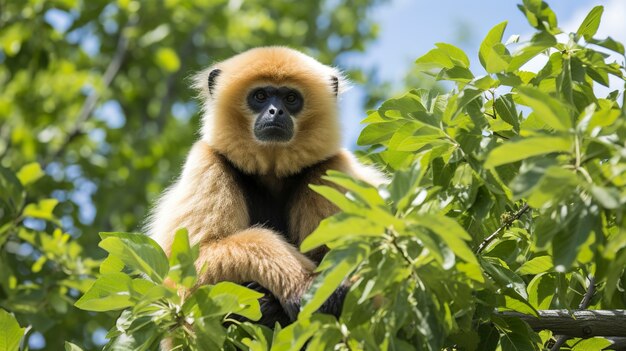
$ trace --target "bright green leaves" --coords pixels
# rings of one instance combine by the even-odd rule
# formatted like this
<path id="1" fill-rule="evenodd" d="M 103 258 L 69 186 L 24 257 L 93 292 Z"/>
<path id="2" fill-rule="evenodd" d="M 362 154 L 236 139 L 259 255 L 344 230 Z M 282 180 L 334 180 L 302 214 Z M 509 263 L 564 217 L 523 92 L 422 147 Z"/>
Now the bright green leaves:
<path id="1" fill-rule="evenodd" d="M 521 47 L 512 54 L 510 62 L 507 68 L 507 72 L 514 72 L 518 70 L 526 63 L 536 56 L 557 44 L 556 38 L 552 35 L 546 32 L 538 32 L 531 38 L 530 42 Z"/>
<path id="2" fill-rule="evenodd" d="M 483 284 L 485 280 L 479 264 L 468 243 L 472 238 L 455 220 L 440 214 L 416 212 L 425 195 L 418 186 L 426 171 L 417 164 L 408 170 L 398 171 L 389 184 L 381 185 L 378 189 L 342 174 L 331 172 L 325 179 L 333 182 L 334 186 L 312 187 L 319 193 L 338 206 L 342 212 L 324 220 L 316 230 L 303 241 L 301 248 L 304 252 L 323 245 L 332 248 L 318 268 L 320 272 L 311 289 L 305 296 L 305 304 L 299 316 L 299 320 L 307 321 L 324 302 L 350 276 L 359 277 L 359 283 L 351 289 L 346 301 L 348 320 L 362 320 L 378 295 L 394 296 L 401 291 L 404 295 L 393 302 L 394 306 L 385 307 L 381 313 L 389 316 L 375 322 L 376 328 L 389 328 L 390 333 L 396 334 L 401 326 L 387 326 L 384 321 L 398 313 L 403 315 L 399 322 L 403 324 L 424 318 L 423 309 L 411 307 L 416 287 L 433 275 L 442 280 L 420 297 L 425 305 L 434 306 L 439 304 L 436 297 L 438 293 L 463 296 L 475 285 Z M 432 318 L 448 319 L 453 324 L 447 300 L 440 308 L 432 307 Z M 421 342 L 437 345 L 442 341 L 430 340 L 428 329 L 425 325 L 415 336 Z M 377 345 L 386 343 L 386 338 L 370 341 Z"/>
<path id="3" fill-rule="evenodd" d="M 122 309 L 133 305 L 132 297 L 129 293 L 132 289 L 132 281 L 130 277 L 123 273 L 108 273 L 100 276 L 83 296 L 76 302 L 75 306 L 82 309 L 93 311 L 108 311 Z"/>
<path id="4" fill-rule="evenodd" d="M 480 45 L 479 54 L 479 58 L 482 65 L 488 73 L 497 73 L 506 70 L 511 59 L 510 54 L 504 45 L 501 43 L 503 34 L 507 24 L 507 22 L 502 22 L 491 29 Z"/>
<path id="5" fill-rule="evenodd" d="M 623 45 L 610 38 L 595 39 L 603 9 L 599 6 L 590 11 L 576 32 L 561 37 L 554 11 L 542 0 L 524 0 L 520 8 L 536 31 L 525 43 L 517 35 L 503 44 L 506 21 L 494 26 L 481 43 L 478 58 L 488 75 L 475 76 L 458 48 L 440 43 L 416 61 L 417 69 L 439 80 L 451 81 L 455 87 L 445 94 L 416 90 L 386 102 L 363 122 L 368 123 L 360 140 L 362 145 L 372 145 L 366 154 L 393 172 L 391 183 L 378 190 L 387 203 L 388 212 L 406 223 L 399 229 L 385 222 L 367 223 L 368 213 L 347 212 L 323 223 L 311 243 L 337 245 L 359 240 L 373 244 L 370 254 L 355 270 L 364 277 L 353 291 L 361 294 L 361 303 L 375 294 L 383 292 L 397 280 L 412 281 L 415 272 L 429 292 L 437 292 L 437 306 L 446 306 L 449 296 L 436 288 L 441 281 L 449 287 L 472 290 L 488 310 L 507 309 L 535 315 L 538 308 L 576 308 L 585 288 L 586 276 L 592 272 L 601 283 L 597 286 L 606 304 L 616 292 L 626 261 L 623 216 L 626 182 L 623 140 L 626 135 L 626 118 L 623 103 L 624 64 L 612 62 L 591 43 L 623 54 Z M 544 333 L 542 341 L 521 321 L 481 312 L 476 309 L 477 314 L 464 320 L 434 311 L 442 323 L 429 323 L 427 327 L 467 335 L 470 323 L 490 318 L 497 330 L 479 327 L 480 341 L 474 341 L 468 349 L 539 349 L 551 336 Z M 533 69 L 528 63 L 543 55 L 550 56 L 543 66 L 532 72 L 520 69 Z M 597 84 L 615 87 L 606 97 L 595 96 Z M 468 244 L 471 240 L 472 247 L 486 247 L 478 261 Z M 449 314 L 457 316 L 464 312 L 458 307 L 458 295 Z M 377 277 L 374 272 L 382 271 L 395 278 Z M 367 228 L 357 235 L 351 225 Z M 359 198 L 348 195 L 350 205 Z M 458 280 L 449 280 L 449 274 L 457 274 Z M 406 263 L 405 271 L 393 266 Z M 610 76 L 617 78 L 619 84 L 611 83 Z"/>
<path id="6" fill-rule="evenodd" d="M 22 185 L 26 186 L 36 181 L 42 177 L 44 173 L 39 164 L 35 162 L 22 166 L 17 175 L 17 177 Z"/>
<path id="7" fill-rule="evenodd" d="M 163 339 L 167 338 L 180 347 L 192 350 L 204 350 L 208 345 L 215 349 L 222 349 L 229 338 L 227 328 L 222 324 L 231 312 L 255 321 L 261 317 L 259 300 L 262 294 L 230 282 L 223 282 L 212 286 L 206 285 L 190 291 L 197 284 L 195 262 L 198 255 L 198 246 L 190 247 L 187 231 L 181 228 L 175 233 L 169 260 L 156 242 L 146 235 L 129 233 L 101 233 L 100 247 L 108 251 L 109 255 L 101 266 L 101 273 L 75 305 L 80 309 L 99 312 L 124 309 L 115 326 L 107 336 L 110 340 L 105 349 L 155 349 Z M 248 326 L 252 332 L 256 330 L 254 326 Z"/>
<path id="8" fill-rule="evenodd" d="M 355 242 L 355 243 L 334 249 L 327 254 L 318 268 L 322 273 L 317 276 L 308 292 L 303 298 L 305 304 L 300 313 L 302 318 L 307 318 L 320 307 L 326 300 L 332 294 L 369 254 L 370 249 L 366 242 Z"/>
<path id="9" fill-rule="evenodd" d="M 24 334 L 25 328 L 21 328 L 20 326 L 13 316 L 2 308 L 0 308 L 0 350 L 13 351 L 17 351 L 19 347 L 20 341 Z"/>
<path id="10" fill-rule="evenodd" d="M 142 234 L 126 233 L 100 233 L 102 240 L 99 246 L 121 260 L 129 267 L 145 274 L 156 283 L 162 283 L 168 271 L 168 260 L 163 251 L 156 242 L 147 236 Z"/>
<path id="11" fill-rule="evenodd" d="M 491 168 L 505 164 L 522 160 L 535 156 L 557 152 L 569 152 L 572 148 L 572 141 L 565 137 L 548 137 L 536 136 L 538 137 L 527 138 L 512 142 L 508 142 L 500 146 L 492 151 L 485 162 L 485 168 Z"/>
<path id="12" fill-rule="evenodd" d="M 464 52 L 457 47 L 446 43 L 438 43 L 434 45 L 438 48 L 433 49 L 426 54 L 415 61 L 417 69 L 422 70 L 441 69 L 439 76 L 446 79 L 462 82 L 470 82 L 474 77 L 469 69 L 470 61 Z"/>
<path id="13" fill-rule="evenodd" d="M 36 204 L 33 203 L 29 204 L 24 208 L 23 215 L 27 217 L 37 218 L 52 221 L 56 220 L 55 219 L 53 212 L 55 208 L 59 201 L 55 199 L 42 199 Z"/>
<path id="14" fill-rule="evenodd" d="M 169 262 L 170 269 L 168 275 L 168 276 L 174 283 L 179 284 L 187 288 L 190 288 L 195 285 L 197 275 L 194 263 L 198 256 L 199 247 L 197 245 L 191 248 L 189 243 L 188 234 L 185 229 L 179 229 L 175 234 L 174 240 L 172 245 Z"/>
<path id="15" fill-rule="evenodd" d="M 173 49 L 169 48 L 159 48 L 156 53 L 155 58 L 157 65 L 163 69 L 168 72 L 173 72 L 177 71 L 180 67 L 180 60 L 177 54 Z"/>
<path id="16" fill-rule="evenodd" d="M 518 7 L 526 17 L 530 25 L 539 30 L 548 32 L 552 34 L 557 34 L 561 32 L 557 27 L 557 19 L 555 13 L 550 8 L 547 3 L 541 0 L 524 0 L 522 5 L 518 5 Z"/>
<path id="17" fill-rule="evenodd" d="M 531 87 L 518 87 L 518 93 L 520 97 L 520 103 L 530 107 L 536 115 L 550 127 L 557 131 L 562 130 L 567 130 L 572 127 L 572 119 L 570 109 L 571 109 L 560 100 L 553 97 L 537 88 Z"/>
<path id="18" fill-rule="evenodd" d="M 590 11 L 581 24 L 576 32 L 576 36 L 583 37 L 588 41 L 595 35 L 599 27 L 602 14 L 604 9 L 603 6 L 596 6 Z"/>

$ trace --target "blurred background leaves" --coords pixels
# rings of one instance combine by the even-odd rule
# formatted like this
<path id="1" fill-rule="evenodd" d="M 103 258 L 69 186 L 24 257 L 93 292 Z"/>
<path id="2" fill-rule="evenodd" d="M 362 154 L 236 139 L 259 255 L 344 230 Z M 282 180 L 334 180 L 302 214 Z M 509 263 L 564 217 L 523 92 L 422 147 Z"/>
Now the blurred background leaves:
<path id="1" fill-rule="evenodd" d="M 62 348 L 63 340 L 74 341 L 88 349 L 103 341 L 104 329 L 111 325 L 110 316 L 89 314 L 72 307 L 74 301 L 89 284 L 104 252 L 97 245 L 99 231 L 138 231 L 149 207 L 162 190 L 178 173 L 188 148 L 197 136 L 199 118 L 187 77 L 194 72 L 248 48 L 265 45 L 286 45 L 302 50 L 329 65 L 339 53 L 362 51 L 378 30 L 369 11 L 379 0 L 301 1 L 172 0 L 160 1 L 1 0 L 0 5 L 0 195 L 0 306 L 17 314 L 19 320 L 34 327 L 28 331 L 36 340 L 32 347 Z"/>

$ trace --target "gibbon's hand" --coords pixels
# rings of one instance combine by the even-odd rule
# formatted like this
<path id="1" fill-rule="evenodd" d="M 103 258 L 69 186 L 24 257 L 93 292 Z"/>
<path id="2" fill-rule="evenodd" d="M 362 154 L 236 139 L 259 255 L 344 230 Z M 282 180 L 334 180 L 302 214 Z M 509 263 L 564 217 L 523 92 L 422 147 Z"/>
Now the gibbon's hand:
<path id="1" fill-rule="evenodd" d="M 250 282 L 242 285 L 248 288 L 264 294 L 259 300 L 261 310 L 263 317 L 255 323 L 271 327 L 277 322 L 282 326 L 285 326 L 297 319 L 297 314 L 300 312 L 302 293 L 299 298 L 293 298 L 287 302 L 287 311 L 276 297 L 267 289 L 256 282 Z M 344 299 L 350 287 L 342 283 L 322 305 L 317 312 L 333 315 L 337 318 L 341 315 Z"/>

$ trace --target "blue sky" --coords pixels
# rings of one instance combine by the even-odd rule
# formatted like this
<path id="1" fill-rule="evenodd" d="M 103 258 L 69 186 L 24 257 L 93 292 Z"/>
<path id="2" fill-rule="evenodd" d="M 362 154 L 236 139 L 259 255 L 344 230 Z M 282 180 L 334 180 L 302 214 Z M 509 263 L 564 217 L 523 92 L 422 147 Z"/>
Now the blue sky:
<path id="1" fill-rule="evenodd" d="M 393 0 L 378 7 L 373 13 L 381 28 L 379 38 L 362 54 L 341 56 L 337 63 L 340 68 L 360 67 L 377 68 L 380 76 L 400 86 L 404 75 L 410 68 L 414 60 L 434 47 L 436 42 L 445 42 L 456 45 L 465 50 L 472 62 L 470 67 L 476 72 L 481 72 L 482 68 L 478 61 L 478 48 L 483 38 L 492 27 L 507 19 L 508 25 L 504 35 L 504 40 L 514 34 L 531 34 L 533 30 L 517 7 L 521 1 L 503 0 L 441 0 L 435 1 L 413 0 Z M 588 12 L 595 6 L 603 5 L 605 9 L 598 35 L 600 37 L 608 35 L 622 42 L 626 42 L 626 0 L 552 0 L 547 2 L 555 12 L 561 28 L 565 31 L 575 31 Z M 356 86 L 344 95 L 340 105 L 342 122 L 344 129 L 344 145 L 352 148 L 362 127 L 358 123 L 366 116 L 360 101 L 364 96 L 364 90 Z"/>

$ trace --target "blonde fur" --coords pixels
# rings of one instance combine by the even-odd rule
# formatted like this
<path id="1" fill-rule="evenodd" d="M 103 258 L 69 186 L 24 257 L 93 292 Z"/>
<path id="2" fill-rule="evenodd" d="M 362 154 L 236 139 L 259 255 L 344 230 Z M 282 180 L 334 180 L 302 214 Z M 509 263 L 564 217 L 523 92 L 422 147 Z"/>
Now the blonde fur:
<path id="1" fill-rule="evenodd" d="M 332 86 L 332 76 L 339 79 L 340 90 L 346 83 L 337 69 L 324 65 L 297 51 L 282 47 L 269 47 L 250 50 L 215 65 L 195 76 L 195 84 L 203 102 L 202 137 L 191 149 L 180 177 L 162 196 L 149 220 L 149 234 L 170 254 L 173 235 L 178 228 L 187 227 L 192 244 L 200 244 L 200 257 L 197 262 L 198 267 L 207 266 L 206 272 L 200 279 L 200 284 L 212 284 L 225 280 L 237 282 L 255 281 L 270 290 L 281 302 L 298 301 L 314 277 L 315 261 L 319 262 L 324 250 L 306 256 L 298 251 L 295 247 L 318 226 L 320 221 L 337 212 L 335 206 L 311 190 L 307 184 L 327 184 L 321 177 L 329 170 L 338 170 L 376 185 L 385 180 L 376 170 L 363 166 L 347 151 L 340 149 L 340 129 L 337 114 L 337 98 Z M 294 119 L 295 134 L 291 141 L 284 143 L 263 143 L 255 138 L 252 129 L 254 118 L 245 101 L 249 92 L 256 87 L 265 85 L 286 86 L 298 89 L 304 97 L 304 108 Z M 289 233 L 279 233 L 270 229 L 251 225 L 244 192 L 237 183 L 237 176 L 229 162 L 242 172 L 255 175 L 256 179 L 271 192 L 282 192 L 286 177 L 307 170 L 294 192 L 288 220 Z M 217 68 L 221 70 L 212 94 L 208 91 L 207 80 L 210 71 Z"/>

